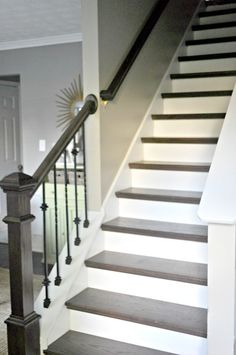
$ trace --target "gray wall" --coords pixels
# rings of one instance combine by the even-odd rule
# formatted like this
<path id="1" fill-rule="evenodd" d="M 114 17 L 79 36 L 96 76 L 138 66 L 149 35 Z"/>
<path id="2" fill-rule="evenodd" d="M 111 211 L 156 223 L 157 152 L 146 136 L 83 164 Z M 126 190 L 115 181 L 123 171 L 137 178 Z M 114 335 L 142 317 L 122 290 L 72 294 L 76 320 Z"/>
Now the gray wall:
<path id="1" fill-rule="evenodd" d="M 82 75 L 82 43 L 74 44 L 63 44 L 51 46 L 3 51 L 0 52 L 0 75 L 6 75 L 19 74 L 21 79 L 20 88 L 20 100 L 21 104 L 20 111 L 21 120 L 22 154 L 22 162 L 26 173 L 32 174 L 38 166 L 45 155 L 51 148 L 61 133 L 61 128 L 57 128 L 57 118 L 58 110 L 56 106 L 56 96 L 64 87 L 68 87 L 73 79 L 77 77 L 80 72 Z M 39 139 L 45 139 L 47 150 L 45 153 L 39 151 Z"/>
<path id="2" fill-rule="evenodd" d="M 180 42 L 199 0 L 170 0 L 160 20 L 148 40 L 114 101 L 106 106 L 100 108 L 101 169 L 102 199 L 104 198 L 115 176 L 136 131 L 161 81 Z M 106 88 L 145 18 L 155 0 L 98 0 L 99 64 L 100 90 Z"/>

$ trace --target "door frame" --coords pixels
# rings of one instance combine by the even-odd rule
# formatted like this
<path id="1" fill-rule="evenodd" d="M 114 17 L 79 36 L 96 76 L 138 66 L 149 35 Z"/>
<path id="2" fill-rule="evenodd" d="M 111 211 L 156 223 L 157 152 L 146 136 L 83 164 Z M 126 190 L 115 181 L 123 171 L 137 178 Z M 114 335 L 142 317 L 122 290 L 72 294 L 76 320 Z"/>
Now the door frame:
<path id="1" fill-rule="evenodd" d="M 22 143 L 23 139 L 22 122 L 21 116 L 22 118 L 21 111 L 21 97 L 20 86 L 20 82 L 4 80 L 0 79 L 0 86 L 10 87 L 14 87 L 18 89 L 18 106 L 19 130 L 19 150 L 20 160 L 20 164 L 23 165 L 23 148 Z M 6 77 L 12 77 L 12 75 L 8 74 L 10 75 L 3 75 Z M 2 77 L 1 74 L 0 77 Z"/>

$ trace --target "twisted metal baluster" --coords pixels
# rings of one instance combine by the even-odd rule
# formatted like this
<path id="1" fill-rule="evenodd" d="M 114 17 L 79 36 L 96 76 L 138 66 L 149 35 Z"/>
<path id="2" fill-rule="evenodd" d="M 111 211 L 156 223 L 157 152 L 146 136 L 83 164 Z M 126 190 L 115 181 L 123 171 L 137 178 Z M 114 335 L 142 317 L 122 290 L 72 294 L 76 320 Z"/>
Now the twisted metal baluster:
<path id="1" fill-rule="evenodd" d="M 82 147 L 83 154 L 83 158 L 84 182 L 84 201 L 85 215 L 85 219 L 83 225 L 86 228 L 88 228 L 89 224 L 88 215 L 87 198 L 87 185 L 86 168 L 86 150 L 85 145 L 86 147 L 85 140 L 85 125 L 83 122 L 82 129 L 82 141 L 83 149 Z"/>
<path id="2" fill-rule="evenodd" d="M 75 200 L 75 216 L 74 221 L 76 228 L 76 237 L 74 243 L 75 245 L 79 245 L 81 241 L 80 237 L 79 236 L 79 225 L 81 220 L 80 219 L 78 215 L 78 197 L 77 178 L 77 157 L 78 151 L 76 147 L 76 140 L 74 135 L 73 142 L 73 147 L 72 152 L 74 160 L 74 182 Z"/>
<path id="3" fill-rule="evenodd" d="M 56 171 L 56 167 L 54 164 L 54 170 L 53 168 L 54 174 L 54 199 L 55 217 L 55 237 L 56 255 L 56 272 L 57 274 L 54 283 L 57 286 L 59 286 L 61 282 L 60 272 L 59 261 L 59 252 L 58 233 L 58 215 L 57 196 L 57 184 Z"/>
<path id="4" fill-rule="evenodd" d="M 64 153 L 64 176 L 65 194 L 65 202 L 66 228 L 67 249 L 67 253 L 66 260 L 65 259 L 66 264 L 71 264 L 72 259 L 70 251 L 70 239 L 69 222 L 69 218 L 68 199 L 68 182 L 67 163 L 67 150 L 65 150 Z"/>
<path id="5" fill-rule="evenodd" d="M 48 206 L 46 203 L 45 183 L 44 181 L 42 184 L 42 197 L 43 201 L 41 205 L 41 207 L 43 214 L 43 244 L 44 264 L 43 262 L 44 270 L 44 279 L 42 283 L 45 288 L 45 297 L 44 302 L 43 304 L 45 308 L 48 308 L 51 302 L 50 298 L 49 297 L 49 292 L 48 288 L 50 283 L 50 281 L 48 278 L 48 271 L 47 252 L 47 242 L 46 223 L 46 212 L 48 208 Z"/>

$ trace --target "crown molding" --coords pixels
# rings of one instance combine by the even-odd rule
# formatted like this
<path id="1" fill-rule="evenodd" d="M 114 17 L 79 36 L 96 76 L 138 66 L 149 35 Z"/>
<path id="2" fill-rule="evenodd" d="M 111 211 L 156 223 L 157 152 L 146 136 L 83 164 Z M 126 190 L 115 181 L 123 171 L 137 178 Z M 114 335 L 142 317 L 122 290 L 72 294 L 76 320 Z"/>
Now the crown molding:
<path id="1" fill-rule="evenodd" d="M 15 49 L 26 48 L 45 46 L 70 43 L 82 42 L 82 33 L 72 33 L 74 34 L 59 35 L 53 36 L 49 36 L 37 38 L 21 40 L 13 41 L 0 42 L 0 51 Z"/>

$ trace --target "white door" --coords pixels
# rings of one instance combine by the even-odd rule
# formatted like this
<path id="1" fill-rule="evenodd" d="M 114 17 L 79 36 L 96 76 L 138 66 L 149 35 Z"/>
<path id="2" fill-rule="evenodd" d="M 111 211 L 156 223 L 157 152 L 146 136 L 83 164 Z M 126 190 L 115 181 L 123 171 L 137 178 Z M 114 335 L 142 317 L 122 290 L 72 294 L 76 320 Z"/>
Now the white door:
<path id="1" fill-rule="evenodd" d="M 18 166 L 20 163 L 20 144 L 19 121 L 19 92 L 18 85 L 14 83 L 2 82 L 0 80 L 0 180 L 5 176 L 9 174 L 18 170 Z M 6 214 L 6 202 L 5 204 L 6 197 L 0 188 L 0 214 L 1 220 Z M 4 229 L 2 220 L 0 223 L 0 233 Z"/>

